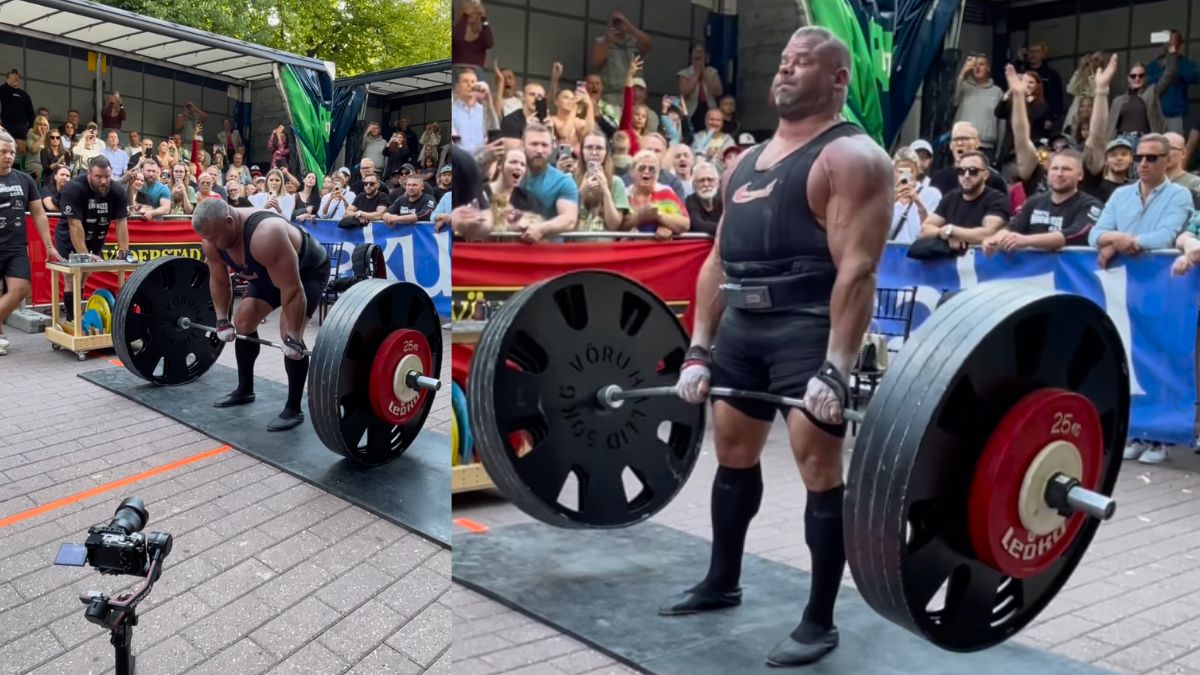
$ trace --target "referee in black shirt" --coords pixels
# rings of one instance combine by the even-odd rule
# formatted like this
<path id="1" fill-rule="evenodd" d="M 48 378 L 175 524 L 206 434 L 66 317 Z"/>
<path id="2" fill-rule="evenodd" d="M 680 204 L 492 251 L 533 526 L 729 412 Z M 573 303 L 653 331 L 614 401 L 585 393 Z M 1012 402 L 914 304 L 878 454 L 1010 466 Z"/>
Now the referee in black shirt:
<path id="1" fill-rule="evenodd" d="M 106 241 L 111 224 L 115 222 L 118 242 L 118 257 L 123 257 L 130 247 L 127 219 L 127 196 L 123 185 L 112 180 L 111 164 L 104 156 L 98 156 L 89 160 L 87 173 L 78 176 L 65 184 L 60 194 L 59 202 L 62 214 L 54 233 L 55 249 L 65 259 L 72 253 L 90 254 L 94 260 L 102 260 L 100 254 Z M 67 321 L 73 321 L 76 301 L 71 291 L 64 291 L 64 299 Z"/>

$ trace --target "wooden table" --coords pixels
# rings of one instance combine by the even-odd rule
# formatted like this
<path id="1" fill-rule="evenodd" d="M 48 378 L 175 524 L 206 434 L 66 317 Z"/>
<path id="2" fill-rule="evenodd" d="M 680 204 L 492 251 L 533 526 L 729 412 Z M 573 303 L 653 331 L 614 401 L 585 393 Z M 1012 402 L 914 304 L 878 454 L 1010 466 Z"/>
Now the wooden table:
<path id="1" fill-rule="evenodd" d="M 97 335 L 82 335 L 82 309 L 85 305 L 82 295 L 83 277 L 87 274 L 98 272 L 116 272 L 118 281 L 118 292 L 125 281 L 127 274 L 142 264 L 119 261 L 109 261 L 78 263 L 70 263 L 63 261 L 47 261 L 46 268 L 51 271 L 51 323 L 45 330 L 45 335 L 55 349 L 66 348 L 75 352 L 80 361 L 85 360 L 89 351 L 112 348 L 112 333 Z M 59 296 L 58 285 L 59 275 L 54 272 L 62 273 L 69 276 L 75 305 L 74 312 L 75 320 L 71 322 L 61 321 L 58 300 Z"/>
<path id="2" fill-rule="evenodd" d="M 472 463 L 452 467 L 452 493 L 468 492 L 477 490 L 495 488 L 494 484 L 481 463 Z M 461 320 L 453 322 L 451 332 L 451 344 L 477 344 L 486 322 L 475 320 Z"/>

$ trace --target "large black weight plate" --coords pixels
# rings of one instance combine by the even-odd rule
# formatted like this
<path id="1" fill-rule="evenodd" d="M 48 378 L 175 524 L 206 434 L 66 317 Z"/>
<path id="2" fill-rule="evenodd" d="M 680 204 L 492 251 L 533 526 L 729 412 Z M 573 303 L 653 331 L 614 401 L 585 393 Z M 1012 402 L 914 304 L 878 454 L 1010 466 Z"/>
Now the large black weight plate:
<path id="1" fill-rule="evenodd" d="M 203 375 L 216 362 L 224 345 L 216 336 L 199 330 L 179 328 L 178 319 L 188 317 L 195 323 L 211 326 L 217 321 L 209 286 L 209 270 L 205 263 L 186 257 L 162 257 L 141 266 L 131 274 L 117 296 L 112 319 L 113 346 L 119 358 L 129 371 L 154 384 L 171 386 L 185 384 Z"/>
<path id="2" fill-rule="evenodd" d="M 847 559 L 859 592 L 878 613 L 945 649 L 960 652 L 978 651 L 1005 641 L 1034 619 L 1065 584 L 1093 537 L 1099 521 L 1089 519 L 1069 549 L 1045 573 L 1026 579 L 1010 578 L 976 560 L 968 536 L 968 487 L 988 436 L 1006 412 L 1023 396 L 1042 387 L 1058 387 L 1083 394 L 1095 405 L 1102 422 L 1105 452 L 1100 491 L 1111 495 L 1119 471 L 1130 407 L 1129 376 L 1121 337 L 1103 310 L 1085 297 L 1055 293 L 1020 283 L 992 282 L 955 295 L 916 331 L 893 364 L 866 412 L 862 435 L 857 439 L 846 484 L 845 533 Z"/>
<path id="3" fill-rule="evenodd" d="M 319 438 L 332 450 L 359 464 L 371 466 L 387 463 L 399 457 L 417 437 L 433 403 L 434 395 L 427 396 L 420 412 L 404 425 L 393 425 L 377 418 L 372 409 L 369 396 L 370 371 L 375 355 L 385 338 L 398 328 L 410 328 L 425 334 L 433 358 L 432 373 L 440 373 L 442 354 L 441 325 L 432 300 L 424 290 L 415 284 L 377 279 L 358 282 L 338 298 L 321 329 L 312 353 L 308 383 L 310 417 Z"/>
<path id="4" fill-rule="evenodd" d="M 602 410 L 594 396 L 602 386 L 615 383 L 626 388 L 674 384 L 690 339 L 669 307 L 648 289 L 620 275 L 595 270 L 571 273 L 532 285 L 510 298 L 487 324 L 474 353 L 468 380 L 469 411 L 476 447 L 489 476 L 514 504 L 536 519 L 561 527 L 619 528 L 647 519 L 671 501 L 692 471 L 704 435 L 704 409 L 672 397 L 628 401 L 619 410 Z"/>

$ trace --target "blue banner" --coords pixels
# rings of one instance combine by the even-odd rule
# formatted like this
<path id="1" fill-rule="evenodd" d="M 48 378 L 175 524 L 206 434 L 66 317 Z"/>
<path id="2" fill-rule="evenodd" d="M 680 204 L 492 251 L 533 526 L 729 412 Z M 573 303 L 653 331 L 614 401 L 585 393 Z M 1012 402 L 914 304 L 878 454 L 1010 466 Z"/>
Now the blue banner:
<path id="1" fill-rule="evenodd" d="M 451 238 L 449 228 L 437 233 L 432 223 L 421 223 L 391 227 L 380 222 L 364 228 L 344 229 L 337 227 L 337 221 L 317 220 L 301 225 L 321 243 L 342 243 L 345 254 L 339 268 L 339 276 L 350 276 L 352 272 L 350 255 L 356 245 L 366 242 L 382 246 L 391 278 L 414 283 L 422 287 L 432 298 L 439 314 L 447 318 L 451 312 Z"/>
<path id="2" fill-rule="evenodd" d="M 972 247 L 967 254 L 954 260 L 920 261 L 907 258 L 904 245 L 889 245 L 879 269 L 878 286 L 882 288 L 918 287 L 912 325 L 914 329 L 932 313 L 943 293 L 995 280 L 1023 280 L 1037 286 L 1085 296 L 1104 308 L 1122 335 L 1130 367 L 1132 404 L 1129 438 L 1189 446 L 1193 443 L 1196 412 L 1196 341 L 1200 274 L 1193 272 L 1181 277 L 1172 277 L 1169 270 L 1177 252 L 1148 253 L 1135 257 L 1117 256 L 1105 271 L 1098 268 L 1094 249 L 1068 249 L 1058 253 L 1020 252 L 1012 255 L 998 254 L 990 258 Z"/>

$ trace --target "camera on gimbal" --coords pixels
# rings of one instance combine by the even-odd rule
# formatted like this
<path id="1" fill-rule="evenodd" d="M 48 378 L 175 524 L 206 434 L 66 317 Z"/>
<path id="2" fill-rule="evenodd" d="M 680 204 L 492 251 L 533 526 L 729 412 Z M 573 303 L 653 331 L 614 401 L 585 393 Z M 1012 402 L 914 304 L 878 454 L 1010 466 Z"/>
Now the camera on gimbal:
<path id="1" fill-rule="evenodd" d="M 141 576 L 143 580 L 134 588 L 112 597 L 97 591 L 91 591 L 78 597 L 86 607 L 85 617 L 89 622 L 111 629 L 110 641 L 115 650 L 117 675 L 133 675 L 135 659 L 132 653 L 132 627 L 138 624 L 137 606 L 148 594 L 161 575 L 163 563 L 173 547 L 171 534 L 154 532 L 142 534 L 150 516 L 141 498 L 131 497 L 122 501 L 109 523 L 91 526 L 85 544 L 63 543 L 55 559 L 55 565 L 80 566 L 89 564 L 103 574 Z"/>
<path id="2" fill-rule="evenodd" d="M 89 564 L 103 574 L 146 576 L 149 572 L 151 560 L 164 560 L 172 549 L 172 538 L 169 534 L 154 532 L 146 534 L 142 533 L 149 516 L 142 499 L 131 497 L 122 501 L 110 523 L 93 525 L 88 531 L 88 537 L 83 545 L 63 543 L 54 564 L 77 566 Z M 156 581 L 161 572 L 159 564 L 151 581 Z"/>

